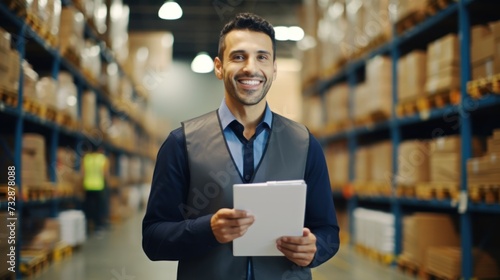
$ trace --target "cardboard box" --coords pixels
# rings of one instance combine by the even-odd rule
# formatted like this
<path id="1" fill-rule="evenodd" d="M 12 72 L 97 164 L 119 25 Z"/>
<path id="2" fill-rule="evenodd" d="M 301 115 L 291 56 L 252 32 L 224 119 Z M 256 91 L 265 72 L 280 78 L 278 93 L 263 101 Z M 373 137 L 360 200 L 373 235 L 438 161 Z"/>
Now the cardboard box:
<path id="1" fill-rule="evenodd" d="M 435 246 L 427 248 L 426 263 L 425 265 L 427 272 L 435 275 L 439 275 L 447 279 L 456 279 L 460 278 L 462 269 L 461 267 L 462 255 L 460 247 L 456 246 Z M 473 266 L 473 277 L 477 279 L 494 279 L 499 277 L 500 275 L 498 266 L 494 258 L 484 251 L 474 248 L 472 252 L 472 257 L 474 261 Z"/>
<path id="2" fill-rule="evenodd" d="M 447 76 L 441 77 L 437 76 L 439 77 L 434 77 L 427 80 L 425 88 L 425 92 L 429 95 L 437 94 L 440 93 L 445 92 L 449 92 L 453 90 L 456 90 L 460 88 L 460 78 L 457 76 Z"/>
<path id="3" fill-rule="evenodd" d="M 410 53 L 398 60 L 398 100 L 402 101 L 410 99 L 414 99 L 425 94 L 425 85 L 427 77 L 427 57 L 426 52 L 418 50 Z"/>
<path id="4" fill-rule="evenodd" d="M 495 74 L 500 72 L 500 67 L 497 68 L 493 57 L 492 57 L 483 61 L 477 62 L 472 67 L 472 80 L 476 80 L 477 79 L 490 77 L 494 75 Z"/>
<path id="5" fill-rule="evenodd" d="M 11 45 L 10 47 L 11 41 L 11 34 L 4 30 L 5 29 L 0 28 L 0 53 L 11 49 Z"/>
<path id="6" fill-rule="evenodd" d="M 392 167 L 392 156 L 393 152 L 392 147 L 392 143 L 389 141 L 384 141 L 374 144 L 370 149 L 370 165 L 371 173 L 370 178 L 372 182 L 382 183 L 386 183 L 390 185 L 391 180 L 393 176 Z"/>
<path id="7" fill-rule="evenodd" d="M 500 153 L 500 139 L 495 139 L 490 137 L 487 141 L 487 153 Z"/>
<path id="8" fill-rule="evenodd" d="M 85 91 L 82 97 L 82 107 L 81 116 L 82 124 L 85 129 L 92 129 L 96 127 L 97 127 L 96 113 L 97 111 L 97 100 L 96 95 L 94 92 L 90 91 Z"/>
<path id="9" fill-rule="evenodd" d="M 470 30 L 471 38 L 470 36 L 471 42 L 477 42 L 481 40 L 484 37 L 488 35 L 492 34 L 490 27 L 486 25 L 476 25 L 471 27 L 471 32 Z"/>
<path id="10" fill-rule="evenodd" d="M 357 149 L 355 157 L 355 181 L 358 182 L 366 182 L 371 181 L 371 175 L 370 168 L 371 164 L 370 160 L 370 151 L 368 147 L 362 147 L 358 149 Z"/>
<path id="11" fill-rule="evenodd" d="M 403 185 L 414 185 L 420 182 L 429 182 L 430 170 L 429 166 L 430 162 L 430 156 L 429 143 L 426 141 L 412 140 L 414 141 L 406 141 L 401 143 L 399 147 L 398 166 L 398 170 L 397 183 Z"/>
<path id="12" fill-rule="evenodd" d="M 496 39 L 500 39 L 500 21 L 494 21 L 496 22 L 491 22 L 489 25 L 489 27 L 494 38 Z"/>
<path id="13" fill-rule="evenodd" d="M 460 153 L 448 152 L 450 153 L 435 153 L 431 154 L 430 161 L 430 182 L 452 183 L 458 183 L 460 179 L 460 165 L 461 157 Z"/>
<path id="14" fill-rule="evenodd" d="M 495 40 L 492 33 L 488 33 L 482 37 L 475 40 L 471 41 L 471 63 L 476 63 L 493 57 L 495 53 Z"/>
<path id="15" fill-rule="evenodd" d="M 427 250 L 431 247 L 436 246 L 459 246 L 459 236 L 455 229 L 454 223 L 450 216 L 445 214 L 423 213 L 416 213 L 411 216 L 404 217 L 403 222 L 403 255 L 414 263 L 423 268 L 426 263 Z"/>
<path id="16" fill-rule="evenodd" d="M 458 38 L 456 34 L 449 34 L 429 44 L 428 49 L 427 61 L 429 67 L 429 63 L 433 61 L 439 61 L 438 65 L 442 66 L 459 65 L 460 56 L 459 51 L 459 43 Z M 428 68 L 428 76 L 434 73 L 432 68 Z"/>

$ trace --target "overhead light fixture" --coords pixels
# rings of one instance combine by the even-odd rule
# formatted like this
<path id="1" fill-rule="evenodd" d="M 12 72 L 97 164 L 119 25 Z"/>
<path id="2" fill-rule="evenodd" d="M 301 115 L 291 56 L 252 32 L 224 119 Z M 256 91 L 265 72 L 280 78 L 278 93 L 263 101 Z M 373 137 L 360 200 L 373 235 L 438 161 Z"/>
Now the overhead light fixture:
<path id="1" fill-rule="evenodd" d="M 297 26 L 285 27 L 287 26 L 276 26 L 275 28 L 274 26 L 275 34 L 275 39 L 279 41 L 299 41 L 303 39 L 304 37 L 304 33 L 303 29 Z"/>
<path id="2" fill-rule="evenodd" d="M 211 72 L 214 68 L 214 66 L 212 58 L 205 52 L 200 52 L 193 60 L 191 64 L 191 68 L 193 72 L 198 73 L 207 73 Z"/>
<path id="3" fill-rule="evenodd" d="M 161 7 L 158 12 L 159 19 L 160 18 L 166 20 L 175 20 L 181 18 L 183 13 L 182 9 L 179 5 L 179 4 L 174 1 L 166 1 Z"/>

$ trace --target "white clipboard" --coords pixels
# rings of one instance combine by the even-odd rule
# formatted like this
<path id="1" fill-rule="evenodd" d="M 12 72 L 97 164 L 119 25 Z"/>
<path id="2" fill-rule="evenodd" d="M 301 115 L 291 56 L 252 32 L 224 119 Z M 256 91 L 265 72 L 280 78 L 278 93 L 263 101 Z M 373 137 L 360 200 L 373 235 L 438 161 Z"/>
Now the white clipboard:
<path id="1" fill-rule="evenodd" d="M 306 196 L 306 183 L 302 180 L 292 180 L 290 181 L 273 181 L 264 183 L 242 184 L 237 184 L 233 185 L 234 209 L 246 210 L 256 218 L 253 224 L 242 237 L 233 240 L 233 256 L 284 256 L 276 247 L 276 240 L 283 236 L 302 236 L 304 223 Z"/>

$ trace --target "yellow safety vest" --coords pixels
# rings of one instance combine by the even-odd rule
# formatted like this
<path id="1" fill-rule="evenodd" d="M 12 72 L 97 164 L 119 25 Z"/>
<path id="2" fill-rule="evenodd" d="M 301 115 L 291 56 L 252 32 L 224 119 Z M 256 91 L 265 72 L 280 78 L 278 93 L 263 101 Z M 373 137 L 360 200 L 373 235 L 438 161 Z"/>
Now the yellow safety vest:
<path id="1" fill-rule="evenodd" d="M 90 191 L 99 191 L 104 189 L 105 185 L 105 180 L 104 167 L 106 163 L 106 158 L 103 154 L 97 153 L 91 153 L 85 155 L 83 161 L 84 172 L 84 176 L 83 183 L 85 190 Z"/>

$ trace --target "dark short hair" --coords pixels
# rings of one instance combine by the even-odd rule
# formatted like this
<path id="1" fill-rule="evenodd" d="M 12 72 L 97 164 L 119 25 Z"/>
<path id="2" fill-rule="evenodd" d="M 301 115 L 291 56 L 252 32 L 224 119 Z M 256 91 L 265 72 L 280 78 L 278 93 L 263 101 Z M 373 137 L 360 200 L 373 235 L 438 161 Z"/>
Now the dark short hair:
<path id="1" fill-rule="evenodd" d="M 226 47 L 225 42 L 225 38 L 228 33 L 233 30 L 247 30 L 264 33 L 269 36 L 272 42 L 273 48 L 273 61 L 276 56 L 276 44 L 274 28 L 268 21 L 261 17 L 257 15 L 250 13 L 239 13 L 230 21 L 224 26 L 220 33 L 218 52 L 219 59 L 222 61 L 223 57 L 223 53 Z"/>

